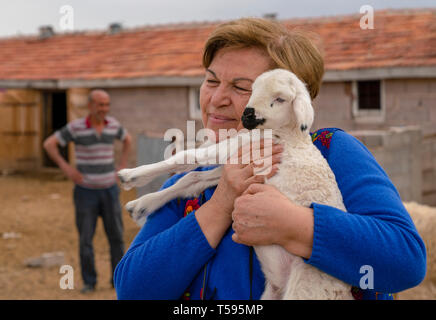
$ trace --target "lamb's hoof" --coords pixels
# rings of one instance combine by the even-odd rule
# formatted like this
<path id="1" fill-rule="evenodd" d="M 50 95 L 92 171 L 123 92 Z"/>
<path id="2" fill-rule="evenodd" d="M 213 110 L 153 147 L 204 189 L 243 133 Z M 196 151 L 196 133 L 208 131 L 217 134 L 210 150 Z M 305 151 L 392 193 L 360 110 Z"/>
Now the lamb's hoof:
<path id="1" fill-rule="evenodd" d="M 119 178 L 123 188 L 126 190 L 128 190 L 132 189 L 135 185 L 136 177 L 135 178 L 132 174 L 132 169 L 123 169 L 119 171 L 118 172 L 117 174 Z"/>
<path id="2" fill-rule="evenodd" d="M 132 201 L 128 202 L 125 206 L 126 210 L 128 211 L 130 216 L 132 217 L 134 210 L 134 205 L 132 203 L 135 201 Z"/>
<path id="3" fill-rule="evenodd" d="M 132 219 L 137 223 L 145 217 L 149 215 L 150 212 L 148 212 L 147 208 L 142 207 L 140 201 L 136 200 L 135 200 L 128 202 L 125 207 L 126 209 L 129 213 Z"/>

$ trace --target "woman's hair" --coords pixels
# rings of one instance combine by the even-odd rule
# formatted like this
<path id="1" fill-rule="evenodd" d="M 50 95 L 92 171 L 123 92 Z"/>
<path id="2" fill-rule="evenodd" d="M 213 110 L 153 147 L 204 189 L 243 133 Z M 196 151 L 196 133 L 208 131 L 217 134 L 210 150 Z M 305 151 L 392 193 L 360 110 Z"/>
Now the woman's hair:
<path id="1" fill-rule="evenodd" d="M 258 48 L 265 52 L 273 62 L 271 69 L 277 68 L 281 68 L 289 70 L 302 80 L 306 85 L 313 100 L 318 94 L 324 72 L 324 63 L 322 55 L 320 51 L 314 43 L 313 34 L 299 30 L 290 30 L 278 22 L 259 18 L 243 18 L 219 25 L 210 35 L 205 45 L 203 56 L 203 67 L 208 68 L 217 52 L 221 49 L 226 48 Z"/>

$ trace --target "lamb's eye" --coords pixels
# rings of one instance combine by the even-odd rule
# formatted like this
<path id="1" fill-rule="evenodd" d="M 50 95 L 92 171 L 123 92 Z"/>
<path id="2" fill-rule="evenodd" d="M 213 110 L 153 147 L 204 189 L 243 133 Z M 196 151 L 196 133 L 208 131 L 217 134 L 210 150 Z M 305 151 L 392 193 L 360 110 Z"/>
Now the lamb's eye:
<path id="1" fill-rule="evenodd" d="M 277 97 L 270 105 L 270 107 L 273 107 L 274 103 L 281 103 L 285 102 L 285 100 L 279 97 Z"/>

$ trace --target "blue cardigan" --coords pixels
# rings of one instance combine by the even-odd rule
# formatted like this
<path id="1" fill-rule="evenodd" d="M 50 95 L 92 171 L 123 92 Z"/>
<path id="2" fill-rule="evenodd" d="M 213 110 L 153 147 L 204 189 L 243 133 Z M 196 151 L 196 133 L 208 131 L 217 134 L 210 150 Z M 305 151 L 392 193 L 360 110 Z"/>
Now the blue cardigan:
<path id="1" fill-rule="evenodd" d="M 392 294 L 417 285 L 423 280 L 426 270 L 426 254 L 425 247 L 393 184 L 365 146 L 352 136 L 339 129 L 320 129 L 312 135 L 312 140 L 326 158 L 336 177 L 348 213 L 322 204 L 313 203 L 314 215 L 314 239 L 311 257 L 306 262 L 355 287 L 353 291 L 354 298 L 373 299 L 392 299 Z M 253 299 L 259 299 L 263 291 L 265 280 L 256 256 L 250 260 L 249 247 L 233 242 L 231 238 L 233 231 L 230 227 L 215 250 L 210 247 L 193 213 L 201 202 L 210 199 L 215 188 L 205 189 L 202 199 L 175 199 L 149 216 L 147 223 L 141 229 L 115 270 L 114 279 L 118 299 L 249 299 L 250 287 Z M 169 187 L 185 174 L 173 175 L 161 188 Z M 195 169 L 208 170 L 215 166 Z M 367 286 L 365 290 L 360 289 L 362 283 Z"/>

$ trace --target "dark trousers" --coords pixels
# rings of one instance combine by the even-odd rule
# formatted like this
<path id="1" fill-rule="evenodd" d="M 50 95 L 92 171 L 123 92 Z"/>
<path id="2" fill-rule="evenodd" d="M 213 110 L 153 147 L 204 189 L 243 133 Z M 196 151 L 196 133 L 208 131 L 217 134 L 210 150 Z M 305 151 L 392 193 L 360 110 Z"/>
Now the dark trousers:
<path id="1" fill-rule="evenodd" d="M 97 275 L 94 262 L 93 237 L 95 232 L 98 216 L 102 217 L 105 232 L 107 236 L 110 247 L 110 251 L 112 268 L 112 277 L 116 266 L 121 259 L 124 252 L 122 213 L 119 198 L 119 189 L 117 185 L 111 187 L 106 189 L 90 189 L 81 187 L 76 185 L 74 189 L 74 198 L 76 217 L 76 224 L 79 235 L 79 249 L 81 272 L 84 283 L 88 285 L 95 286 L 97 282 Z"/>

